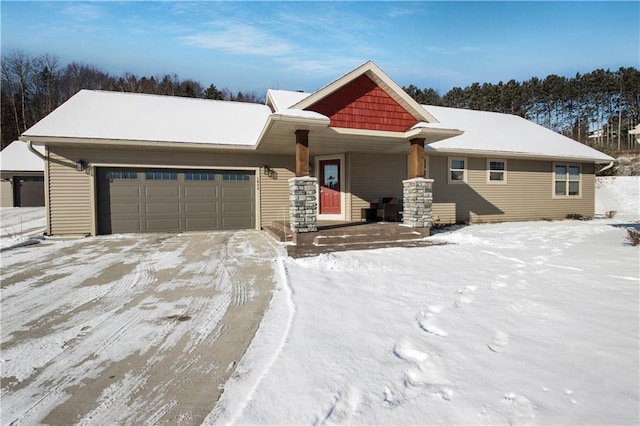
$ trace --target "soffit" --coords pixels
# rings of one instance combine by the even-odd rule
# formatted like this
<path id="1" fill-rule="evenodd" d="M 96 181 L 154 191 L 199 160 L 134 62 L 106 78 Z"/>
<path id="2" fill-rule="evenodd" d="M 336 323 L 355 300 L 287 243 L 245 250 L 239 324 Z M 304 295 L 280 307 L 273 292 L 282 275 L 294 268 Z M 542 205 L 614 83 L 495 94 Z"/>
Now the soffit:
<path id="1" fill-rule="evenodd" d="M 309 149 L 311 155 L 320 155 L 351 152 L 386 153 L 408 153 L 410 144 L 407 133 L 395 132 L 367 131 L 326 127 L 320 128 L 309 128 Z M 295 154 L 295 131 L 301 127 L 292 122 L 272 122 L 257 149 L 258 153 L 283 154 L 291 155 Z M 450 136 L 443 132 L 437 132 L 416 134 L 415 137 L 424 138 L 426 143 L 431 143 Z"/>

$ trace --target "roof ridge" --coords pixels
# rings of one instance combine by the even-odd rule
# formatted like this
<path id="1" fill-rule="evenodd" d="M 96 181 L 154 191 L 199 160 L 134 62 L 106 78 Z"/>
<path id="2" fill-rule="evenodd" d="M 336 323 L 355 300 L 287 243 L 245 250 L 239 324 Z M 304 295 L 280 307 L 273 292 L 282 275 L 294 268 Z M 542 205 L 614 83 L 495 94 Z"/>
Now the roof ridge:
<path id="1" fill-rule="evenodd" d="M 265 103 L 244 102 L 229 100 L 212 99 L 204 98 L 161 94 L 137 92 L 95 89 L 82 89 L 77 93 L 86 92 L 92 92 L 110 95 L 119 95 L 147 97 L 152 97 L 166 99 L 181 99 L 186 100 L 210 102 L 225 103 L 239 105 L 246 105 L 250 106 L 255 105 L 263 107 Z"/>

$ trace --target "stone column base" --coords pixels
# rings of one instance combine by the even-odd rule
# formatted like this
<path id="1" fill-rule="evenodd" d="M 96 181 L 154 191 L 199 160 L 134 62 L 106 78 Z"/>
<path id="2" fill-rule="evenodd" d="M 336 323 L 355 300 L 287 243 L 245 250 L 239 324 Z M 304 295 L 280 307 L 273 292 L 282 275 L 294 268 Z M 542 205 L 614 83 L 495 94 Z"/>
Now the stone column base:
<path id="1" fill-rule="evenodd" d="M 403 223 L 408 226 L 418 228 L 428 228 L 431 226 L 432 214 L 432 189 L 433 179 L 414 178 L 403 181 Z"/>
<path id="2" fill-rule="evenodd" d="M 294 233 L 317 232 L 317 178 L 305 176 L 306 177 L 296 177 L 289 179 L 290 228 Z"/>

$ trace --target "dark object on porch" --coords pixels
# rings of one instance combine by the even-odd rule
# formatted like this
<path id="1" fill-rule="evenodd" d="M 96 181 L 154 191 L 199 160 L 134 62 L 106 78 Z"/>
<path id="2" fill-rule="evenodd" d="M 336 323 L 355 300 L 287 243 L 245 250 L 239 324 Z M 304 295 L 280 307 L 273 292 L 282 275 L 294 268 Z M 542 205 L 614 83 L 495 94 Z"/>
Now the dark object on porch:
<path id="1" fill-rule="evenodd" d="M 372 209 L 376 209 L 376 215 L 378 220 L 396 222 L 399 220 L 398 211 L 398 199 L 391 197 L 384 197 L 377 203 L 371 203 L 370 206 Z"/>
<path id="2" fill-rule="evenodd" d="M 377 209 L 375 208 L 362 208 L 361 211 L 361 219 L 366 222 L 373 222 L 377 221 Z"/>

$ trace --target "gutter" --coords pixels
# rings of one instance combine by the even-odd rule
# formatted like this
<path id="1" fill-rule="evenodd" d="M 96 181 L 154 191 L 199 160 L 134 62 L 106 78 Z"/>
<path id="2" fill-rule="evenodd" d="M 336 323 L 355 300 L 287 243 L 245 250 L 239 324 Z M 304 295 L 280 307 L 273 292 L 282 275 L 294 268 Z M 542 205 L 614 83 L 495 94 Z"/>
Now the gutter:
<path id="1" fill-rule="evenodd" d="M 18 139 L 30 143 L 32 142 L 26 137 L 36 138 L 36 143 L 42 143 L 48 145 L 76 145 L 81 144 L 85 146 L 114 147 L 124 147 L 155 147 L 174 148 L 207 150 L 214 149 L 234 150 L 243 151 L 252 149 L 253 145 L 219 144 L 195 142 L 175 142 L 153 141 L 148 140 L 144 141 L 140 140 L 82 138 L 72 137 L 56 137 L 26 136 Z M 42 140 L 37 139 L 42 138 Z"/>
<path id="2" fill-rule="evenodd" d="M 27 142 L 28 149 L 38 157 L 44 161 L 46 162 L 47 160 L 47 158 L 41 153 L 33 147 L 32 142 L 31 140 L 25 142 Z"/>
<path id="3" fill-rule="evenodd" d="M 612 168 L 615 162 L 616 161 L 611 161 L 609 164 L 598 171 L 595 172 L 595 174 L 598 174 L 611 168 Z"/>

